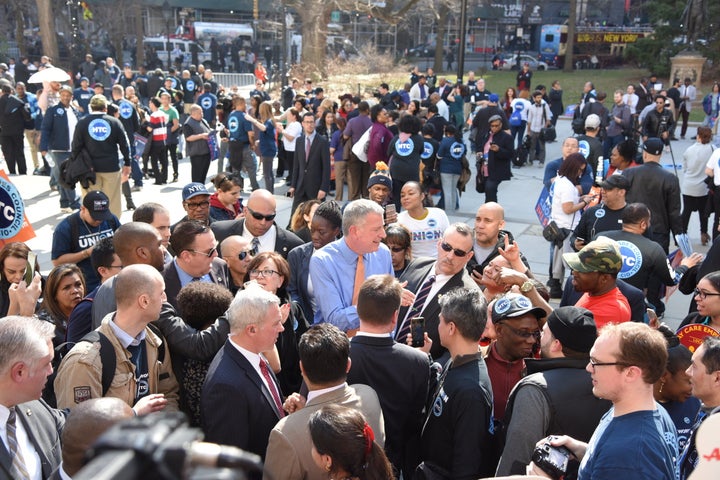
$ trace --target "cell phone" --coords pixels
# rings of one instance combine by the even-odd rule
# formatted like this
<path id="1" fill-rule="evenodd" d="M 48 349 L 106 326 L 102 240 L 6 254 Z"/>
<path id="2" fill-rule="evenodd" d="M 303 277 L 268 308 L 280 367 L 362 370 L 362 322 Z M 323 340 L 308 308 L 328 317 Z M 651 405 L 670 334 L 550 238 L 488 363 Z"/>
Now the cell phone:
<path id="1" fill-rule="evenodd" d="M 422 347 L 425 345 L 424 336 L 424 317 L 415 317 L 410 319 L 411 325 L 412 342 L 411 345 L 413 347 Z"/>
<path id="2" fill-rule="evenodd" d="M 482 275 L 483 273 L 483 269 L 481 265 L 480 264 L 476 264 L 473 268 L 473 271 L 477 273 L 478 275 Z"/>
<path id="3" fill-rule="evenodd" d="M 28 259 L 24 277 L 24 279 L 27 285 L 30 285 L 34 277 L 35 271 L 36 255 L 32 252 L 28 252 Z"/>
<path id="4" fill-rule="evenodd" d="M 389 214 L 396 214 L 396 208 L 394 203 L 390 203 L 385 206 L 385 210 L 386 216 Z"/>

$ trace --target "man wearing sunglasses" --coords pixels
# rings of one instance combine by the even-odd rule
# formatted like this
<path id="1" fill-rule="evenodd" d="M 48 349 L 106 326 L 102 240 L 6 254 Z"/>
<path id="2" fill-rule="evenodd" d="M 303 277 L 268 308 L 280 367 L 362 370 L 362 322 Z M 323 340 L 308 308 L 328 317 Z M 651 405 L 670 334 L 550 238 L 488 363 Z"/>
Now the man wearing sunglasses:
<path id="1" fill-rule="evenodd" d="M 253 254 L 268 251 L 275 251 L 285 259 L 291 249 L 305 243 L 293 233 L 278 226 L 274 220 L 276 216 L 276 200 L 272 193 L 264 189 L 257 189 L 252 192 L 244 209 L 245 218 L 237 220 L 229 220 L 214 222 L 211 226 L 217 241 L 222 243 L 226 238 L 232 235 L 238 235 L 250 241 Z"/>
<path id="2" fill-rule="evenodd" d="M 548 317 L 540 338 L 540 359 L 525 359 L 527 374 L 513 390 L 508 401 L 503 423 L 506 433 L 506 440 L 496 475 L 524 474 L 537 442 L 551 433 L 570 435 L 583 441 L 588 441 L 604 413 L 612 406 L 610 402 L 593 396 L 590 374 L 585 370 L 589 360 L 589 352 L 598 336 L 592 312 L 586 309 L 570 306 L 557 308 Z M 577 462 L 574 467 L 577 472 Z"/>
<path id="3" fill-rule="evenodd" d="M 196 220 L 208 226 L 217 220 L 210 216 L 210 194 L 204 184 L 197 182 L 193 182 L 183 186 L 182 195 L 182 204 L 187 215 L 171 227 L 171 233 L 180 222 L 190 220 Z"/>
<path id="4" fill-rule="evenodd" d="M 231 235 L 221 242 L 220 249 L 222 252 L 222 258 L 227 264 L 230 275 L 230 291 L 234 294 L 241 289 L 245 281 L 245 277 L 247 273 L 247 267 L 252 259 L 251 250 L 251 244 L 249 240 L 238 235 Z"/>
<path id="5" fill-rule="evenodd" d="M 548 439 L 553 446 L 562 445 L 569 449 L 580 463 L 578 479 L 602 478 L 654 480 L 672 480 L 677 478 L 678 441 L 675 427 L 665 409 L 659 407 L 653 397 L 653 386 L 665 371 L 668 357 L 666 340 L 661 333 L 644 324 L 633 322 L 611 324 L 602 329 L 590 352 L 590 360 L 585 369 L 591 374 L 594 396 L 612 401 L 613 406 L 602 418 L 588 443 L 564 435 L 559 437 L 552 436 Z M 548 475 L 531 462 L 528 474 Z"/>
<path id="6" fill-rule="evenodd" d="M 424 317 L 426 335 L 432 342 L 426 341 L 424 349 L 430 353 L 435 361 L 442 363 L 447 357 L 447 349 L 441 345 L 438 330 L 440 308 L 439 299 L 446 293 L 458 287 L 465 287 L 475 290 L 479 288 L 464 269 L 467 263 L 473 255 L 473 230 L 464 223 L 454 223 L 448 227 L 437 244 L 437 260 L 431 257 L 415 259 L 403 275 L 407 282 L 406 289 L 414 293 L 416 298 L 412 305 L 400 309 L 398 319 L 398 327 L 395 334 L 397 342 L 406 343 L 411 317 Z"/>
<path id="7" fill-rule="evenodd" d="M 177 254 L 174 260 L 166 264 L 162 273 L 165 283 L 165 292 L 167 296 L 167 300 L 182 317 L 182 313 L 178 308 L 176 297 L 182 287 L 194 281 L 213 283 L 229 288 L 229 280 L 230 276 L 226 262 L 218 257 L 217 246 L 213 232 L 209 227 L 195 220 L 190 220 L 178 223 L 170 238 L 170 244 Z"/>

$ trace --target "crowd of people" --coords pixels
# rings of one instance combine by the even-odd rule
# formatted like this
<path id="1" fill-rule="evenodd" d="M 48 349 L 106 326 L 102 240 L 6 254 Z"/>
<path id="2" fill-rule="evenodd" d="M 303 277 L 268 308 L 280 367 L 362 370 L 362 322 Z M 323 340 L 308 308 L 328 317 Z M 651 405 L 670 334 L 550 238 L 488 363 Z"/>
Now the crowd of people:
<path id="1" fill-rule="evenodd" d="M 127 68 L 116 81 L 93 86 L 81 75 L 77 89 L 50 81 L 37 97 L 2 80 L 3 151 L 10 173 L 24 173 L 25 159 L 15 152 L 32 129 L 43 159 L 50 155 L 64 216 L 53 231 L 51 272 L 46 276 L 25 243 L 7 243 L 0 251 L 0 413 L 9 461 L 0 462 L 0 478 L 70 478 L 82 467 L 81 454 L 104 429 L 126 417 L 182 410 L 209 442 L 235 446 L 263 458 L 266 478 L 469 479 L 518 474 L 553 475 L 534 455 L 536 445 L 569 449 L 568 478 L 686 479 L 700 461 L 695 438 L 702 423 L 720 407 L 720 246 L 669 263 L 670 234 L 685 233 L 693 211 L 699 211 L 703 244 L 717 236 L 718 215 L 710 233 L 707 218 L 720 192 L 704 183 L 707 175 L 720 184 L 720 150 L 713 150 L 711 125 L 698 127 L 696 142 L 684 154 L 682 183 L 658 164 L 674 135 L 673 92 L 652 92 L 654 81 L 616 92 L 611 111 L 603 105 L 606 95 L 589 82 L 578 105 L 578 134 L 562 140 L 562 157 L 545 162 L 546 133 L 563 110 L 560 83 L 531 90 L 532 72 L 525 66 L 502 99 L 471 73 L 465 86 L 413 69 L 409 83 L 396 91 L 381 83 L 375 100 L 343 95 L 336 102 L 308 80 L 303 92 L 296 78 L 275 102 L 259 78 L 249 100 L 214 81 L 209 69 L 139 75 Z M 497 187 L 511 177 L 518 150 L 525 148 L 529 160 L 543 166 L 552 220 L 560 233 L 550 244 L 551 268 L 548 284 L 541 283 L 507 226 Z M 676 286 L 694 299 L 683 325 L 701 324 L 711 333 L 691 352 L 659 318 L 663 317 L 663 286 Z M 178 180 L 178 159 L 189 157 L 193 180 L 182 188 L 180 201 L 187 216 L 172 224 L 168 208 L 157 201 L 135 206 L 131 195 L 152 175 L 157 185 Z M 449 221 L 468 178 L 468 150 L 474 153 L 485 196 L 472 225 Z M 59 163 L 86 153 L 95 176 L 77 192 L 60 178 Z M 286 180 L 294 217 L 286 228 L 277 224 L 276 178 Z M 693 94 L 677 82 L 683 137 Z M 120 223 L 122 194 L 133 211 L 132 222 Z M 211 191 L 206 187 L 211 160 L 219 162 Z M 20 117 L 7 117 L 7 103 L 17 102 Z M 241 201 L 246 176 L 252 193 Z M 22 130 L 5 130 L 22 117 Z M 642 106 L 635 92 L 648 90 Z"/>

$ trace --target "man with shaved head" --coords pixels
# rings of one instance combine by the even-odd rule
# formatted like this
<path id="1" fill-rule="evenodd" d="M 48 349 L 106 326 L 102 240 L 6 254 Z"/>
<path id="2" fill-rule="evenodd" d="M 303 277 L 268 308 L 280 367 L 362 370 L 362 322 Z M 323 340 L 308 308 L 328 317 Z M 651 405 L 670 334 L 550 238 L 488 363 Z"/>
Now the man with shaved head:
<path id="1" fill-rule="evenodd" d="M 251 250 L 251 242 L 247 239 L 238 235 L 231 235 L 221 242 L 220 249 L 222 252 L 222 259 L 226 261 L 231 276 L 230 281 L 230 290 L 235 294 L 238 290 L 242 288 L 247 271 L 247 267 L 252 259 Z"/>
<path id="2" fill-rule="evenodd" d="M 529 270 L 526 259 L 521 255 L 511 232 L 505 230 L 504 208 L 496 202 L 487 202 L 479 207 L 476 214 L 474 230 L 475 234 L 475 241 L 473 245 L 473 255 L 467 263 L 468 272 L 476 283 L 480 284 L 484 268 L 495 258 L 502 253 L 509 260 L 513 269 L 524 273 Z"/>
<path id="3" fill-rule="evenodd" d="M 238 235 L 249 240 L 253 254 L 268 251 L 275 251 L 285 259 L 291 249 L 304 243 L 301 239 L 294 234 L 278 226 L 274 220 L 276 215 L 276 200 L 272 193 L 264 189 L 256 189 L 251 194 L 244 209 L 244 218 L 237 220 L 230 220 L 214 222 L 211 226 L 217 241 L 221 242 L 226 238 L 232 235 Z"/>
<path id="4" fill-rule="evenodd" d="M 62 462 L 60 466 L 61 478 L 71 477 L 77 474 L 83 466 L 83 460 L 87 451 L 100 436 L 117 423 L 123 420 L 134 416 L 133 410 L 124 402 L 118 398 L 107 397 L 105 398 L 96 398 L 85 401 L 72 410 L 67 419 L 62 434 Z"/>
<path id="5" fill-rule="evenodd" d="M 156 268 L 148 265 L 131 265 L 124 268 L 116 277 L 116 291 L 117 311 L 107 315 L 99 329 L 100 341 L 95 342 L 81 341 L 74 346 L 61 363 L 54 383 L 59 408 L 71 408 L 87 400 L 106 396 L 119 398 L 132 407 L 136 414 L 145 414 L 166 409 L 170 411 L 178 409 L 178 385 L 171 365 L 170 352 L 158 331 L 148 327 L 149 323 L 157 319 L 165 299 L 163 278 Z M 105 392 L 101 349 L 107 340 L 112 346 L 116 361 L 114 378 Z"/>

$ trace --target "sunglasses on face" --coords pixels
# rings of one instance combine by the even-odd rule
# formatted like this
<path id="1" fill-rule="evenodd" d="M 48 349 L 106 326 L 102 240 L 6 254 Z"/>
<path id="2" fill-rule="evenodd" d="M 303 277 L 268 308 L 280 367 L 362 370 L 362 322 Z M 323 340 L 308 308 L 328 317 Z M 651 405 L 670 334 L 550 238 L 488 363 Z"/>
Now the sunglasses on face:
<path id="1" fill-rule="evenodd" d="M 275 212 L 274 214 L 264 215 L 260 213 L 254 211 L 248 207 L 246 207 L 250 213 L 253 218 L 257 220 L 264 220 L 269 222 L 273 221 L 276 216 Z"/>
<path id="2" fill-rule="evenodd" d="M 464 251 L 453 247 L 449 244 L 443 241 L 442 243 L 441 241 L 441 248 L 446 252 L 453 252 L 455 256 L 460 257 L 466 256 L 469 252 Z"/>

